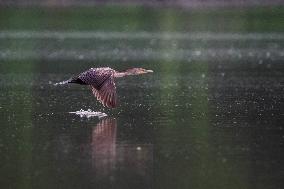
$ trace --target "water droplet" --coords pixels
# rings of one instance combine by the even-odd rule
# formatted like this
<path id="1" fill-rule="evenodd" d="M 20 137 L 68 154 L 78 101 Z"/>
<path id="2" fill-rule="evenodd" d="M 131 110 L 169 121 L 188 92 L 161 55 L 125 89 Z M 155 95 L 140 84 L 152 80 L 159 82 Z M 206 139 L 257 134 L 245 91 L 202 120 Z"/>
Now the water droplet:
<path id="1" fill-rule="evenodd" d="M 193 53 L 197 56 L 200 56 L 201 55 L 201 51 L 196 51 Z"/>
<path id="2" fill-rule="evenodd" d="M 79 55 L 79 57 L 77 57 L 81 60 L 84 59 L 84 55 Z"/>
<path id="3" fill-rule="evenodd" d="M 222 158 L 222 163 L 226 163 L 227 161 L 227 159 L 226 158 Z"/>

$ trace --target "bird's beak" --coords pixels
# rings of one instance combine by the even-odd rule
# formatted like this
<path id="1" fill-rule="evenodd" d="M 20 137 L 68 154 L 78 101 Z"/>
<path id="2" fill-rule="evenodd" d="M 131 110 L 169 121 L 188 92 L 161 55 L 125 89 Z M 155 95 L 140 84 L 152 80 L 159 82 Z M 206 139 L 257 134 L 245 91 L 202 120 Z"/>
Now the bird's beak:
<path id="1" fill-rule="evenodd" d="M 153 70 L 146 70 L 146 73 L 153 73 Z"/>

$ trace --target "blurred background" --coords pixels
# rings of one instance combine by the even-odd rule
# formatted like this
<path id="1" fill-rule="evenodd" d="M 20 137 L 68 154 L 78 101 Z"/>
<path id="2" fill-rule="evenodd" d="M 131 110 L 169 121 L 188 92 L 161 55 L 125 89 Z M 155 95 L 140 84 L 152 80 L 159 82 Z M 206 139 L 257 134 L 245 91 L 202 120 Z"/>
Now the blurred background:
<path id="1" fill-rule="evenodd" d="M 65 0 L 0 0 L 0 174 L 0 188 L 69 188 L 127 188 L 131 189 L 168 188 L 269 189 L 279 189 L 284 187 L 284 127 L 284 87 L 284 64 L 284 0 L 241 0 L 237 1 L 199 0 L 121 0 L 117 1 Z M 97 102 L 87 86 L 53 86 L 54 83 L 68 79 L 72 76 L 92 67 L 108 67 L 120 70 L 136 67 L 141 67 L 154 70 L 153 74 L 118 79 L 116 83 L 120 105 L 115 109 L 107 109 Z M 70 113 L 81 109 L 99 111 L 108 114 L 106 118 L 82 117 Z"/>

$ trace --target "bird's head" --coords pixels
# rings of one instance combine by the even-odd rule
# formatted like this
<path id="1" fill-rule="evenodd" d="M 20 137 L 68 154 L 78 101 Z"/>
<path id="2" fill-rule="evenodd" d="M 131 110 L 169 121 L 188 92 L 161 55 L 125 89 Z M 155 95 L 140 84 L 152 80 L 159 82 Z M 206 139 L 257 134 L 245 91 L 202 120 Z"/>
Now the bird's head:
<path id="1" fill-rule="evenodd" d="M 143 68 L 132 68 L 125 71 L 128 75 L 138 75 L 147 73 L 151 73 L 154 71 L 152 70 L 147 70 Z"/>

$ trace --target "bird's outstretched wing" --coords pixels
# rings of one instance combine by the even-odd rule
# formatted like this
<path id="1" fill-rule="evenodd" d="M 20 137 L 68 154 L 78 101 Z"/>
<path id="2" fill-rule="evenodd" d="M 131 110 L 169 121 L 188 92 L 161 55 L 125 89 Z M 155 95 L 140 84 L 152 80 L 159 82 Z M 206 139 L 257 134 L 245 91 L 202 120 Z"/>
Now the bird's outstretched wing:
<path id="1" fill-rule="evenodd" d="M 98 90 L 103 86 L 104 82 L 108 80 L 111 76 L 112 78 L 115 71 L 113 69 L 106 67 L 104 68 L 92 68 L 80 74 L 78 77 L 81 80 L 85 83 L 93 86 Z"/>
<path id="2" fill-rule="evenodd" d="M 116 88 L 114 81 L 114 78 L 111 76 L 105 81 L 99 89 L 96 86 L 92 85 L 91 86 L 93 94 L 97 97 L 97 100 L 101 102 L 104 106 L 111 108 L 112 108 L 116 107 L 117 103 Z"/>
<path id="3" fill-rule="evenodd" d="M 103 67 L 105 68 L 92 68 L 80 74 L 78 77 L 81 80 L 85 83 L 91 86 L 93 94 L 94 94 L 101 103 L 105 106 L 112 108 L 116 107 L 117 104 L 116 89 L 114 81 L 114 76 L 115 70 L 112 69 L 108 67 Z"/>

